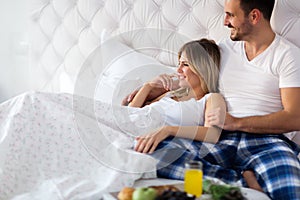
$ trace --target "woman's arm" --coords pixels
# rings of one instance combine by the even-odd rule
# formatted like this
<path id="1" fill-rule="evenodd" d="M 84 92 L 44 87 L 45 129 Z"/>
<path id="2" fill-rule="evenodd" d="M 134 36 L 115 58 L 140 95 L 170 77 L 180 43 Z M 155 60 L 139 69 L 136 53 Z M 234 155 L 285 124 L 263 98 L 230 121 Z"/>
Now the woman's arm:
<path id="1" fill-rule="evenodd" d="M 166 126 L 166 132 L 170 133 L 169 134 L 168 136 L 171 136 L 184 138 L 189 139 L 206 142 L 211 143 L 217 143 L 220 136 L 221 130 L 221 129 L 214 127 L 194 126 Z"/>
<path id="2" fill-rule="evenodd" d="M 170 136 L 185 138 L 189 139 L 194 140 L 212 143 L 216 143 L 218 140 L 220 136 L 221 130 L 222 129 L 214 127 L 194 126 L 164 126 L 159 129 L 145 135 L 136 138 L 136 144 L 134 148 L 134 150 L 142 153 L 150 153 L 154 152 L 160 142 Z"/>
<path id="3" fill-rule="evenodd" d="M 226 104 L 224 99 L 222 95 L 218 93 L 212 93 L 208 99 L 207 98 L 205 113 L 205 121 L 204 126 L 209 127 L 213 127 L 217 128 L 218 126 L 221 130 L 223 127 L 225 122 L 226 112 L 227 114 Z"/>
<path id="4" fill-rule="evenodd" d="M 220 94 L 211 94 L 209 98 L 207 99 L 205 113 L 205 122 L 204 126 L 164 126 L 159 129 L 145 135 L 136 138 L 137 142 L 135 148 L 136 151 L 144 153 L 152 153 L 160 142 L 170 136 L 185 138 L 195 140 L 212 143 L 218 142 L 222 129 L 216 126 L 211 126 L 209 122 L 220 124 L 224 124 L 224 122 L 226 111 L 226 106 L 225 102 L 223 98 Z M 209 119 L 206 119 L 208 115 Z M 214 116 L 210 118 L 209 116 Z"/>

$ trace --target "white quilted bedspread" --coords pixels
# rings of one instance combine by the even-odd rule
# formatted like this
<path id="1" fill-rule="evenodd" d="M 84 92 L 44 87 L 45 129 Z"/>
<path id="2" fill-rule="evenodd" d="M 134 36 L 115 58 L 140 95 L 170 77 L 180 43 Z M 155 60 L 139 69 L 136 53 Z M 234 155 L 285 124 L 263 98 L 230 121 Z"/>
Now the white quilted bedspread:
<path id="1" fill-rule="evenodd" d="M 106 104 L 92 101 L 88 99 L 64 94 L 57 95 L 31 92 L 19 96 L 0 105 L 0 153 L 0 200 L 16 198 L 27 199 L 69 199 L 99 199 L 104 191 L 116 191 L 125 186 L 130 186 L 138 179 L 142 177 L 155 177 L 155 168 L 156 162 L 149 156 L 132 151 L 133 137 L 128 130 L 135 131 L 140 131 L 132 127 L 132 123 L 128 123 L 127 113 L 122 117 L 119 113 L 117 119 L 114 113 L 124 109 L 120 107 L 113 109 Z"/>

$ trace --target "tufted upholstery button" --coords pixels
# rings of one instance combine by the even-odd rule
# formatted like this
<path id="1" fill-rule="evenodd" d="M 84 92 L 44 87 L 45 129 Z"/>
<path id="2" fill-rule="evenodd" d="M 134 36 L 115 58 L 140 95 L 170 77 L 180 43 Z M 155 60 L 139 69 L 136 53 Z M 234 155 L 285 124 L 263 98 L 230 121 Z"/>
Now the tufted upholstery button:
<path id="1" fill-rule="evenodd" d="M 133 9 L 133 4 L 128 4 L 128 9 L 131 9 L 129 10 Z"/>

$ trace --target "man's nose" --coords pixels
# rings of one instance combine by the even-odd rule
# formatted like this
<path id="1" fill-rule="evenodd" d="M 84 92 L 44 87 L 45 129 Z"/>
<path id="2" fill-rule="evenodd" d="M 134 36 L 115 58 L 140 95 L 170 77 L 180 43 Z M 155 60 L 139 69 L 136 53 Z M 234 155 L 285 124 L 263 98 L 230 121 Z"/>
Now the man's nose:
<path id="1" fill-rule="evenodd" d="M 224 26 L 228 26 L 230 23 L 228 18 L 230 17 L 227 15 L 225 15 L 224 20 Z"/>

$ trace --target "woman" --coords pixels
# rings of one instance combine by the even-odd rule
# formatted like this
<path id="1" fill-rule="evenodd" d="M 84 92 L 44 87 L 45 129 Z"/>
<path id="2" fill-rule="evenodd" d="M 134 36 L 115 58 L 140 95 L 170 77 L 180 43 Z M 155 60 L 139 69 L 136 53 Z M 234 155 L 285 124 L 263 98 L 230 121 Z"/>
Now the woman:
<path id="1" fill-rule="evenodd" d="M 182 124 L 178 127 L 178 120 L 172 127 L 170 124 L 162 127 L 158 130 L 136 138 L 135 150 L 144 153 L 153 153 L 156 149 L 160 142 L 169 137 L 178 137 L 214 143 L 218 141 L 221 131 L 216 127 L 210 127 L 210 124 L 219 124 L 218 127 L 222 127 L 224 120 L 226 110 L 226 106 L 222 97 L 218 94 L 209 94 L 209 92 L 217 92 L 217 84 L 219 70 L 220 58 L 219 48 L 214 42 L 206 39 L 188 42 L 181 48 L 178 54 L 179 65 L 177 71 L 178 75 L 162 75 L 150 82 L 145 84 L 142 88 L 129 95 L 123 102 L 127 102 L 129 106 L 141 107 L 146 104 L 149 104 L 162 99 L 160 103 L 162 109 L 170 115 L 179 116 L 177 112 L 172 112 L 173 109 L 169 106 L 172 101 L 186 101 L 192 98 L 197 100 L 198 105 L 205 104 L 202 110 L 198 110 L 198 112 L 205 112 L 205 122 L 201 124 L 191 123 L 203 117 L 196 114 L 197 105 L 191 106 L 191 110 L 186 109 L 180 111 L 189 112 L 190 117 L 184 116 L 189 119 L 187 124 Z M 252 171 L 247 170 L 242 174 L 249 187 L 257 190 L 262 191 Z M 152 155 L 160 160 L 162 150 Z M 184 153 L 180 153 L 169 161 L 178 159 Z M 179 77 L 179 83 L 173 80 L 174 76 Z M 149 101 L 146 100 L 151 99 L 151 95 L 155 97 L 158 93 L 159 96 Z M 232 175 L 232 171 L 228 170 L 228 174 Z M 201 149 L 205 154 L 208 150 Z M 169 92 L 171 90 L 179 87 L 179 89 Z M 191 141 L 189 141 L 186 150 L 190 145 Z M 162 169 L 166 165 L 164 162 Z M 191 105 L 194 103 L 188 103 Z M 163 105 L 165 103 L 168 105 Z"/>
<path id="2" fill-rule="evenodd" d="M 203 112 L 219 106 L 223 105 L 221 96 L 215 95 L 209 95 L 208 92 L 216 92 L 218 75 L 219 53 L 217 46 L 213 42 L 206 40 L 189 42 L 179 51 L 179 62 L 178 75 L 180 90 L 166 92 L 163 97 L 146 103 L 150 105 L 139 108 L 111 105 L 91 99 L 74 95 L 31 92 L 20 95 L 0 105 L 0 199 L 10 199 L 19 195 L 24 199 L 39 199 L 39 192 L 54 199 L 98 199 L 103 191 L 115 191 L 125 186 L 130 186 L 136 180 L 142 177 L 155 177 L 156 161 L 151 157 L 145 154 L 136 153 L 132 148 L 133 141 L 137 137 L 137 150 L 141 152 L 152 152 L 160 141 L 169 134 L 192 139 L 216 142 L 220 133 L 219 128 L 207 127 L 208 121 L 203 122 L 204 116 Z M 160 84 L 165 84 L 160 77 L 154 81 L 144 85 L 144 89 L 154 89 Z M 138 94 L 130 106 L 140 106 L 145 103 L 142 96 L 148 92 Z M 139 137 L 139 135 L 149 133 L 145 136 Z"/>
<path id="3" fill-rule="evenodd" d="M 224 119 L 226 108 L 224 100 L 217 92 L 217 85 L 219 72 L 220 56 L 219 48 L 213 41 L 205 39 L 192 41 L 185 44 L 179 51 L 178 55 L 179 65 L 177 71 L 177 75 L 163 75 L 144 85 L 138 92 L 128 106 L 139 107 L 159 101 L 160 111 L 164 112 L 166 120 L 166 126 L 162 127 L 158 130 L 136 138 L 135 150 L 139 152 L 148 153 L 152 153 L 160 142 L 169 136 L 173 136 L 215 143 L 217 142 L 221 132 L 221 129 L 209 126 L 210 120 L 218 121 L 221 126 Z M 151 101 L 145 102 L 148 96 L 153 90 L 163 88 L 167 91 Z M 180 116 L 188 120 L 183 124 L 179 122 Z M 181 107 L 180 113 L 175 111 L 174 107 Z M 219 114 L 211 115 L 207 114 L 213 110 Z M 168 90 L 179 87 L 179 89 L 168 92 Z M 177 82 L 173 81 L 174 77 L 179 78 Z M 207 113 L 204 121 L 204 112 Z M 156 107 L 153 103 L 151 106 Z M 176 116 L 175 121 L 173 116 Z M 183 106 L 185 104 L 190 106 Z"/>

